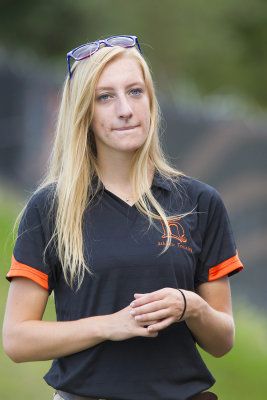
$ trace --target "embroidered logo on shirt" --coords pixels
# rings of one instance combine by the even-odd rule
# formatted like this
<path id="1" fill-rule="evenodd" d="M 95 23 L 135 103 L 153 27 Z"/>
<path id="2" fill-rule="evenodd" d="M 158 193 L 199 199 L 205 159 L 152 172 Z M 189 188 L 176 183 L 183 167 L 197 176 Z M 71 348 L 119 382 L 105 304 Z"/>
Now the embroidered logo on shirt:
<path id="1" fill-rule="evenodd" d="M 182 219 L 180 218 L 175 218 L 177 219 L 168 220 L 168 224 L 170 229 L 171 234 L 171 238 L 177 240 L 177 246 L 184 249 L 189 251 L 192 252 L 192 248 L 185 245 L 188 241 L 183 227 L 180 221 Z M 161 221 L 162 226 L 163 230 L 163 233 L 162 238 L 166 238 L 168 237 L 165 226 L 162 220 Z M 161 241 L 157 243 L 160 246 L 165 246 L 167 242 L 163 241 Z M 171 245 L 172 247 L 176 245 L 172 241 Z"/>
<path id="2" fill-rule="evenodd" d="M 176 222 L 181 220 L 181 218 L 176 218 L 178 219 L 168 220 L 168 224 L 171 232 L 171 237 L 178 240 L 182 243 L 186 243 L 187 241 L 187 239 L 185 235 L 184 229 L 181 223 L 178 222 Z M 164 233 L 162 236 L 163 238 L 167 238 L 168 236 L 163 221 L 161 221 Z"/>

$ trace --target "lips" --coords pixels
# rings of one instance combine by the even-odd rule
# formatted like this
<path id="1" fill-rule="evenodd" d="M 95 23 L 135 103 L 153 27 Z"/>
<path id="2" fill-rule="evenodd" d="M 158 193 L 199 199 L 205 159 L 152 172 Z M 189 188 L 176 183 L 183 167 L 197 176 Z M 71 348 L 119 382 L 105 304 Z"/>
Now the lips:
<path id="1" fill-rule="evenodd" d="M 126 131 L 134 129 L 140 126 L 138 125 L 134 125 L 136 126 L 128 126 L 117 128 L 116 128 L 113 130 L 120 131 Z"/>

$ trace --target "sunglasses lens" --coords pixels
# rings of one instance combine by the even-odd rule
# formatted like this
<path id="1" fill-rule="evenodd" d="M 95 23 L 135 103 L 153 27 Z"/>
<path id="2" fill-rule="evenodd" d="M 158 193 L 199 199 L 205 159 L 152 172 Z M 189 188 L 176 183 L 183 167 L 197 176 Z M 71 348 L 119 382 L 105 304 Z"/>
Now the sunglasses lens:
<path id="1" fill-rule="evenodd" d="M 91 43 L 87 44 L 74 50 L 72 54 L 73 56 L 76 60 L 80 60 L 91 55 L 92 54 L 98 49 L 98 44 L 96 43 Z"/>
<path id="2" fill-rule="evenodd" d="M 119 36 L 117 37 L 113 37 L 108 39 L 107 41 L 110 46 L 131 47 L 135 45 L 135 39 L 131 37 L 123 36 Z"/>

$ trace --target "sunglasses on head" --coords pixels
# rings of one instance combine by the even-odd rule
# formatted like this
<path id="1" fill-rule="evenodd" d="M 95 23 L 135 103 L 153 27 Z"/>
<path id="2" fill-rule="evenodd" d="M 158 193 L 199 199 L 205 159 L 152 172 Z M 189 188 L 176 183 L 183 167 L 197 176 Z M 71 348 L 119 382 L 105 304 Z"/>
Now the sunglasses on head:
<path id="1" fill-rule="evenodd" d="M 106 39 L 96 41 L 84 44 L 74 49 L 67 53 L 67 60 L 69 75 L 70 80 L 71 76 L 70 57 L 76 61 L 80 61 L 91 56 L 98 51 L 102 43 L 103 44 L 108 47 L 112 47 L 117 46 L 126 48 L 129 47 L 134 47 L 136 44 L 139 50 L 142 55 L 141 49 L 136 36 L 121 35 L 117 36 L 110 37 Z"/>

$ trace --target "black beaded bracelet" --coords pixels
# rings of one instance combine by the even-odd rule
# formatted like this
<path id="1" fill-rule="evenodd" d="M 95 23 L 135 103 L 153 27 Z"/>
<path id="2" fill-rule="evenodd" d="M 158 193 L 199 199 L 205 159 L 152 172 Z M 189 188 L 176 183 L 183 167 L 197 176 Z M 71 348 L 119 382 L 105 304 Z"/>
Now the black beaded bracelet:
<path id="1" fill-rule="evenodd" d="M 182 319 L 186 311 L 186 304 L 187 306 L 186 302 L 186 298 L 182 290 L 178 289 L 178 291 L 182 294 L 184 301 L 184 308 L 182 313 L 179 319 L 177 320 L 180 321 Z"/>

